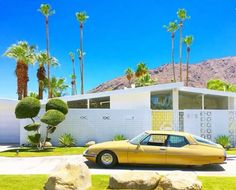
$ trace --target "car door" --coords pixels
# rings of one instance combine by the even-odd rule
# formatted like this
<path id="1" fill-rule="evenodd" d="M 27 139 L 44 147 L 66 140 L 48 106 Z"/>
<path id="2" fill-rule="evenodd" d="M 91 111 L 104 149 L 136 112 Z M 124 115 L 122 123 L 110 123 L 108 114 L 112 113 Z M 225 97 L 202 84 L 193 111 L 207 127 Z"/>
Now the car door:
<path id="1" fill-rule="evenodd" d="M 129 147 L 128 156 L 128 161 L 129 163 L 148 164 L 165 164 L 166 162 L 166 145 L 167 135 L 157 134 L 151 134 L 148 136 L 140 142 L 141 143 L 137 145 L 133 145 Z"/>
<path id="2" fill-rule="evenodd" d="M 184 136 L 174 135 L 169 135 L 167 140 L 166 157 L 166 163 L 169 164 L 187 165 L 191 165 L 192 159 L 192 149 L 191 149 L 188 141 Z"/>

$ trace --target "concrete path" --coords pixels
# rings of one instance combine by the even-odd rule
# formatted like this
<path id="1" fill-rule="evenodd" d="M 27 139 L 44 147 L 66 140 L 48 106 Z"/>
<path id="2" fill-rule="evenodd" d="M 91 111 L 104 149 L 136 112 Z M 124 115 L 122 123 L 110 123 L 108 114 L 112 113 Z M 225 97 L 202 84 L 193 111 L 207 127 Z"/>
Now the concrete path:
<path id="1" fill-rule="evenodd" d="M 15 144 L 8 144 L 10 145 L 6 144 L 4 145 L 0 144 L 0 152 L 2 152 L 8 150 L 13 149 L 17 147 L 19 147 L 19 145 Z"/>
<path id="2" fill-rule="evenodd" d="M 88 161 L 80 155 L 76 155 L 72 156 L 56 156 L 46 157 L 16 158 L 0 157 L 0 174 L 48 174 L 55 170 L 55 168 L 62 164 L 66 162 L 84 162 L 89 166 L 91 174 L 111 174 L 123 171 L 154 171 L 163 174 L 168 173 L 174 170 L 179 170 L 189 172 L 194 172 L 198 175 L 205 176 L 236 176 L 236 156 L 230 156 L 224 164 L 219 165 L 215 165 L 200 167 L 192 167 L 192 168 L 181 166 L 138 166 L 122 165 L 117 167 L 113 169 L 104 169 L 100 168 L 95 164 Z"/>

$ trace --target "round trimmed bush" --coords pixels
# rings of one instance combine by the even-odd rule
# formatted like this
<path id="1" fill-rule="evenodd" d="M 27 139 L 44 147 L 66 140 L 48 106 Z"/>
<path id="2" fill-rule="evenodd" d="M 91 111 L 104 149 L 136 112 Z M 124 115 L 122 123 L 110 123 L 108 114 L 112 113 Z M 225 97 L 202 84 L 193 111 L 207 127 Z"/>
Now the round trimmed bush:
<path id="1" fill-rule="evenodd" d="M 41 124 L 39 123 L 31 123 L 33 124 L 26 125 L 24 128 L 25 130 L 30 131 L 34 131 L 38 130 Z"/>
<path id="2" fill-rule="evenodd" d="M 32 135 L 30 135 L 29 134 L 28 139 L 30 143 L 34 144 L 38 144 L 40 140 L 41 136 L 41 134 L 37 134 L 39 133 Z"/>
<path id="3" fill-rule="evenodd" d="M 56 126 L 60 123 L 65 119 L 65 115 L 61 112 L 57 110 L 48 110 L 41 118 L 41 120 L 42 122 L 47 124 L 51 126 Z"/>
<path id="4" fill-rule="evenodd" d="M 67 103 L 60 99 L 51 99 L 47 102 L 46 107 L 46 111 L 50 110 L 54 109 L 52 110 L 57 110 L 61 112 L 66 115 L 68 112 L 68 107 Z"/>
<path id="5" fill-rule="evenodd" d="M 37 116 L 40 110 L 41 106 L 40 101 L 38 99 L 31 97 L 27 97 L 23 99 L 17 104 L 17 105 L 15 109 L 15 114 L 16 118 L 21 119 L 29 118 L 33 118 Z"/>

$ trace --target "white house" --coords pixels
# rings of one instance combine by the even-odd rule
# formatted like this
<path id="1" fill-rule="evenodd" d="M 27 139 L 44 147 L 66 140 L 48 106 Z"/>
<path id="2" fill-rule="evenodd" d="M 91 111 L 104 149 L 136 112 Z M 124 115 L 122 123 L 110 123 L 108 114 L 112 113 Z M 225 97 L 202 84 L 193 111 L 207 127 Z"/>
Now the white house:
<path id="1" fill-rule="evenodd" d="M 145 130 L 184 130 L 214 141 L 218 135 L 227 135 L 231 137 L 233 143 L 236 144 L 236 93 L 216 91 L 200 88 L 186 87 L 181 83 L 169 83 L 144 87 L 134 88 L 129 88 L 121 90 L 110 91 L 64 97 L 60 97 L 67 102 L 70 109 L 65 121 L 60 125 L 52 136 L 52 142 L 57 145 L 58 137 L 65 133 L 69 133 L 73 135 L 78 145 L 84 145 L 87 141 L 94 140 L 98 142 L 110 140 L 117 134 L 122 134 L 129 139 Z M 21 121 L 20 134 L 20 144 L 27 143 L 27 134 L 23 127 L 28 121 Z M 42 104 L 46 103 L 44 100 Z"/>

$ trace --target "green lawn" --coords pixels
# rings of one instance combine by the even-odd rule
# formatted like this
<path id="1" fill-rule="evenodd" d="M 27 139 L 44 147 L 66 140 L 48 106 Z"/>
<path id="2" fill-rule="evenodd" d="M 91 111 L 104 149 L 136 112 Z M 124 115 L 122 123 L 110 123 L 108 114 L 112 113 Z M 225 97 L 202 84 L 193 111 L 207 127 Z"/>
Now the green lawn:
<path id="1" fill-rule="evenodd" d="M 236 155 L 236 148 L 232 148 L 226 151 L 228 153 L 226 154 L 232 155 Z"/>
<path id="2" fill-rule="evenodd" d="M 23 147 L 25 148 L 18 148 L 19 152 L 19 153 L 17 156 L 16 151 L 18 149 L 7 150 L 9 151 L 0 152 L 0 156 L 13 157 L 29 157 L 46 156 L 54 156 L 69 155 L 73 155 L 82 154 L 85 149 L 84 147 L 76 147 L 62 148 L 58 147 L 54 148 L 49 148 L 42 150 L 35 149 L 29 148 Z"/>
<path id="3" fill-rule="evenodd" d="M 26 189 L 35 190 L 42 190 L 44 185 L 47 179 L 47 175 L 0 175 L 0 190 L 28 190 Z M 236 177 L 204 177 L 202 176 L 198 178 L 202 181 L 203 185 L 203 190 L 235 190 L 236 188 Z M 88 189 L 91 190 L 102 190 L 107 188 L 108 184 L 109 176 L 107 175 L 92 175 L 92 187 Z"/>

